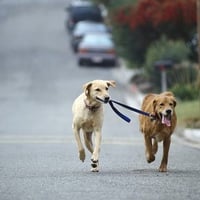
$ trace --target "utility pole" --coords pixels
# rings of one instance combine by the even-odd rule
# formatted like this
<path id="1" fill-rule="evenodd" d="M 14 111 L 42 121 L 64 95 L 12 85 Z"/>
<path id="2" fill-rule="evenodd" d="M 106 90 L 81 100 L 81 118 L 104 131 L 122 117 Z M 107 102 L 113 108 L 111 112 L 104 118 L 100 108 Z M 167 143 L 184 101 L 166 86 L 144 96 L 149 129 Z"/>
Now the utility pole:
<path id="1" fill-rule="evenodd" d="M 198 75 L 197 80 L 198 78 L 197 82 L 197 86 L 199 86 L 200 88 L 200 0 L 197 0 L 197 37 L 198 45 L 197 49 L 198 57 Z"/>

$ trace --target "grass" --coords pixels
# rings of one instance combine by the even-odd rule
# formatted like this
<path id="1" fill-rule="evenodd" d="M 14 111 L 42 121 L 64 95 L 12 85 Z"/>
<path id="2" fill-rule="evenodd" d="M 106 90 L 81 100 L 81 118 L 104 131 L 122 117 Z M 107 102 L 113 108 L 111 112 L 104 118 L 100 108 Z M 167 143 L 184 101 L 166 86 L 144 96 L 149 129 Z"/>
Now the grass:
<path id="1" fill-rule="evenodd" d="M 176 109 L 178 121 L 178 125 L 190 128 L 200 128 L 200 99 L 198 100 L 183 102 L 178 102 Z"/>

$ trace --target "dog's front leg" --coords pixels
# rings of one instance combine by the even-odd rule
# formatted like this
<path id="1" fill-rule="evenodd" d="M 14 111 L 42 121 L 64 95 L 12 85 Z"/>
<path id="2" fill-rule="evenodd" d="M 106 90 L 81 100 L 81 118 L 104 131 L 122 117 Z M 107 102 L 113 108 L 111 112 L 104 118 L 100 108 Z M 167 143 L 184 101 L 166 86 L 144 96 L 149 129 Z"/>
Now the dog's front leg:
<path id="1" fill-rule="evenodd" d="M 79 158 L 83 163 L 85 159 L 85 151 L 82 144 L 80 136 L 80 129 L 78 129 L 73 126 L 73 130 L 75 137 L 79 153 Z"/>
<path id="2" fill-rule="evenodd" d="M 101 131 L 102 130 L 96 130 L 94 133 L 95 138 L 94 139 L 94 150 L 91 158 L 92 164 L 91 163 L 92 167 L 91 171 L 96 172 L 100 171 L 99 170 L 99 159 L 100 147 L 102 138 Z"/>
<path id="3" fill-rule="evenodd" d="M 159 166 L 159 171 L 162 172 L 167 172 L 168 155 L 171 141 L 171 138 L 169 137 L 167 138 L 163 141 L 163 155 L 160 167 Z"/>
<path id="4" fill-rule="evenodd" d="M 155 159 L 155 157 L 153 153 L 152 144 L 152 140 L 150 136 L 149 138 L 149 136 L 144 134 L 145 145 L 146 149 L 145 155 L 146 155 L 147 162 L 150 163 L 154 161 Z"/>

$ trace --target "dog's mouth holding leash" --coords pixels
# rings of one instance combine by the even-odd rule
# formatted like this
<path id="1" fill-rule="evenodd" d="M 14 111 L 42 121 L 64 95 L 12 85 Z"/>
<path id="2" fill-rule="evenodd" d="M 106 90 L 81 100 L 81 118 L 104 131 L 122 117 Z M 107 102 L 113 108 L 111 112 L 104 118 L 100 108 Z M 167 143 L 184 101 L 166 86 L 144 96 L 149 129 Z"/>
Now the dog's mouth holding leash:
<path id="1" fill-rule="evenodd" d="M 167 112 L 167 114 L 160 113 L 161 123 L 164 124 L 169 127 L 171 126 L 171 111 L 169 112 Z"/>
<path id="2" fill-rule="evenodd" d="M 107 103 L 109 102 L 110 98 L 111 97 L 106 97 L 103 99 L 97 96 L 96 95 L 96 99 L 101 102 L 106 104 Z"/>

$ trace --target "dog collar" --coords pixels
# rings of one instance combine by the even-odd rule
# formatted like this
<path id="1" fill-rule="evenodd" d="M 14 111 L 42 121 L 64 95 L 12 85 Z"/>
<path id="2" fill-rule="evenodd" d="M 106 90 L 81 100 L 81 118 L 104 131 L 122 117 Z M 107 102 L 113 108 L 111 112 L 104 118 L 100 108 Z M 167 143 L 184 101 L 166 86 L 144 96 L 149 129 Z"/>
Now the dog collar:
<path id="1" fill-rule="evenodd" d="M 87 104 L 86 100 L 84 100 L 84 101 L 86 108 L 93 112 L 94 112 L 100 108 L 100 106 L 91 106 Z"/>

